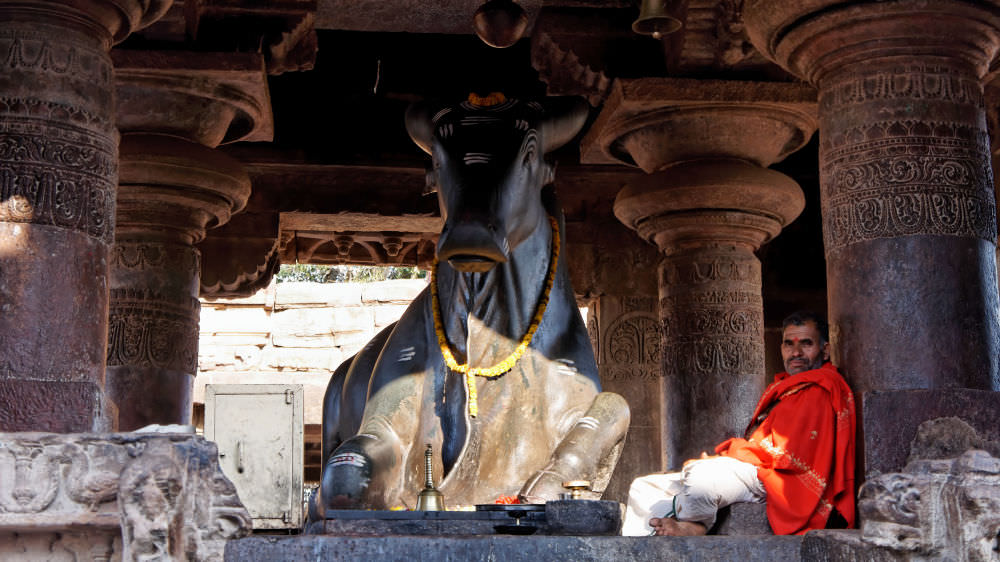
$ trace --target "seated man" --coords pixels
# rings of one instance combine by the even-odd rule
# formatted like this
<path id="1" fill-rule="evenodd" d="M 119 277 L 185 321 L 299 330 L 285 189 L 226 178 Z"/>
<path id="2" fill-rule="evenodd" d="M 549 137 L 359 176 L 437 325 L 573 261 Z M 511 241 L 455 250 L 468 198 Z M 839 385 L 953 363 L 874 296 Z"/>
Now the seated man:
<path id="1" fill-rule="evenodd" d="M 769 523 L 775 534 L 802 534 L 809 530 L 825 528 L 835 511 L 850 528 L 854 522 L 854 460 L 855 414 L 852 393 L 829 359 L 828 328 L 826 322 L 811 312 L 796 312 L 784 320 L 781 350 L 785 373 L 779 373 L 760 399 L 743 438 L 730 438 L 715 448 L 717 455 L 687 461 L 681 472 L 650 475 L 636 479 L 631 486 L 622 534 L 634 536 L 651 535 L 703 535 L 714 524 L 717 510 L 736 502 L 766 502 Z"/>

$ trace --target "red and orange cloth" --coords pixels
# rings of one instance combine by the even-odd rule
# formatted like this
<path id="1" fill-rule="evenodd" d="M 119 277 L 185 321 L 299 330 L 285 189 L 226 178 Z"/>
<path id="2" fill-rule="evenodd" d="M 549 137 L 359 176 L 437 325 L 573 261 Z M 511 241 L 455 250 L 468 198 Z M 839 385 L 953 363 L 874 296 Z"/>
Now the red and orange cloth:
<path id="1" fill-rule="evenodd" d="M 752 418 L 751 428 L 762 415 L 766 416 L 746 439 L 732 438 L 718 445 L 715 452 L 758 466 L 758 476 L 767 491 L 767 516 L 775 534 L 802 534 L 810 529 L 824 529 L 834 507 L 852 528 L 855 520 L 854 485 L 855 438 L 855 407 L 851 391 L 832 363 L 825 363 L 822 367 L 794 375 L 779 373 L 760 399 Z"/>

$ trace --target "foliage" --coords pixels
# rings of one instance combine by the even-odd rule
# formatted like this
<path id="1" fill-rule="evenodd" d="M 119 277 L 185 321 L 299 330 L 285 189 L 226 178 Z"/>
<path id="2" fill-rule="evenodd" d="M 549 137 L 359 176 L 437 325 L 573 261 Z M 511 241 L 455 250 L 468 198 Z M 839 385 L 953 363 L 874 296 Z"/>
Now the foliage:
<path id="1" fill-rule="evenodd" d="M 296 264 L 292 265 L 282 265 L 275 277 L 276 282 L 307 282 L 326 283 L 349 282 L 371 282 L 395 279 L 419 279 L 426 278 L 427 272 L 416 267 L 410 266 L 368 266 L 334 265 Z"/>

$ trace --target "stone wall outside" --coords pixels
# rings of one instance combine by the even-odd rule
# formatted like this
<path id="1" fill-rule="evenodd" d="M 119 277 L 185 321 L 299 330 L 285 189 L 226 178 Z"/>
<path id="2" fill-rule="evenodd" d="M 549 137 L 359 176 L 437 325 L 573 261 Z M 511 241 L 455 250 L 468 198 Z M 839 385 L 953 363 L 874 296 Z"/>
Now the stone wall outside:
<path id="1" fill-rule="evenodd" d="M 249 298 L 201 300 L 198 374 L 195 381 L 193 401 L 204 404 L 205 384 L 303 384 L 305 397 L 304 424 L 321 424 L 323 395 L 330 377 L 338 366 L 357 352 L 379 331 L 399 318 L 407 306 L 427 284 L 425 279 L 359 283 L 318 283 L 296 282 L 274 283 Z"/>

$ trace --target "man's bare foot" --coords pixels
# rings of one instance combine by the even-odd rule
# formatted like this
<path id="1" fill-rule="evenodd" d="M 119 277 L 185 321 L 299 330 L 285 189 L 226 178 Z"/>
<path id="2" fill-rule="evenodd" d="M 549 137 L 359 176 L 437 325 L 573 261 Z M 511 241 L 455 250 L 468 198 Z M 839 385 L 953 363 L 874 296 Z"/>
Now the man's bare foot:
<path id="1" fill-rule="evenodd" d="M 696 522 L 692 522 L 680 521 L 671 517 L 655 518 L 650 519 L 649 523 L 654 529 L 656 536 L 700 536 L 707 534 L 707 528 L 703 524 Z"/>

